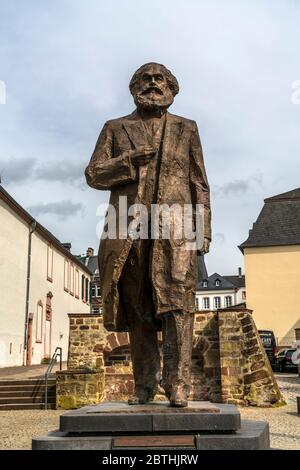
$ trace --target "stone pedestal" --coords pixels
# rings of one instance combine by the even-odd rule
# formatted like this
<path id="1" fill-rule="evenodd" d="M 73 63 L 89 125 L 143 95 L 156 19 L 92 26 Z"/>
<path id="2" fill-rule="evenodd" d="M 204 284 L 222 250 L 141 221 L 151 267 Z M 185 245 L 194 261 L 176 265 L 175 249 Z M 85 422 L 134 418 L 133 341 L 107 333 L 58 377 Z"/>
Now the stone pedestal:
<path id="1" fill-rule="evenodd" d="M 60 417 L 60 429 L 50 433 L 46 436 L 33 439 L 32 444 L 33 450 L 73 450 L 92 449 L 96 450 L 139 449 L 166 449 L 217 450 L 228 449 L 242 450 L 246 449 L 257 450 L 269 449 L 269 432 L 267 423 L 255 421 L 245 421 L 241 422 L 240 413 L 234 405 L 214 404 L 207 402 L 190 402 L 188 408 L 173 408 L 164 402 L 155 402 L 142 406 L 130 406 L 124 403 L 104 403 L 94 406 L 88 406 L 65 414 Z"/>
<path id="2" fill-rule="evenodd" d="M 104 396 L 104 386 L 105 380 L 103 354 L 103 345 L 106 333 L 103 327 L 103 321 L 101 315 L 89 314 L 69 314 L 70 324 L 70 328 L 68 358 L 68 370 L 56 372 L 56 405 L 57 409 L 74 409 L 82 406 L 96 404 L 102 401 Z"/>
<path id="3" fill-rule="evenodd" d="M 87 405 L 97 404 L 103 400 L 104 392 L 104 370 L 96 370 L 90 371 L 82 370 L 78 370 L 64 371 L 60 371 L 56 373 L 56 409 L 65 409 L 65 410 L 78 408 Z"/>

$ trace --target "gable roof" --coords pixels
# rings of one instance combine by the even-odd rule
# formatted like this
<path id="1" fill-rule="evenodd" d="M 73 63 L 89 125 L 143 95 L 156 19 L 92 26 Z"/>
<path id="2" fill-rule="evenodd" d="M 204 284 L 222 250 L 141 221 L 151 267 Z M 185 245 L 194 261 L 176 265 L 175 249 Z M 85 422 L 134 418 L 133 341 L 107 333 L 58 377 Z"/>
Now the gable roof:
<path id="1" fill-rule="evenodd" d="M 35 231 L 42 237 L 51 244 L 67 258 L 68 258 L 77 265 L 84 271 L 91 275 L 91 271 L 75 256 L 49 231 L 32 217 L 4 188 L 0 184 L 0 198 L 20 217 L 27 223 L 29 224 L 36 223 Z"/>
<path id="2" fill-rule="evenodd" d="M 249 233 L 249 237 L 239 247 L 243 253 L 244 248 L 253 247 L 296 245 L 300 244 L 300 188 L 271 197 L 264 200 L 264 205 L 257 219 Z"/>
<path id="3" fill-rule="evenodd" d="M 229 276 L 223 276 L 224 280 L 225 279 L 232 284 L 237 288 L 240 288 L 245 287 L 245 275 L 240 276 L 236 275 L 231 275 Z"/>
<path id="4" fill-rule="evenodd" d="M 78 256 L 78 257 L 83 264 L 88 267 L 92 274 L 99 274 L 98 257 L 99 256 L 93 255 L 91 256 Z"/>
<path id="5" fill-rule="evenodd" d="M 233 290 L 237 287 L 234 284 L 224 277 L 218 274 L 219 273 L 215 273 L 210 276 L 198 282 L 196 289 L 198 291 L 220 290 Z M 207 287 L 203 287 L 203 281 L 207 281 Z M 220 282 L 220 286 L 216 286 L 216 281 L 219 280 Z"/>

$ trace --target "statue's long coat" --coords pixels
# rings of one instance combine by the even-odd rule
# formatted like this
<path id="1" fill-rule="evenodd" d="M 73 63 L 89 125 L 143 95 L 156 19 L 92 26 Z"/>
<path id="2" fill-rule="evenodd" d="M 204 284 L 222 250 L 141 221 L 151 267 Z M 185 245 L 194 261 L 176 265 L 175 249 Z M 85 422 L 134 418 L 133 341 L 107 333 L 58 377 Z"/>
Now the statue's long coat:
<path id="1" fill-rule="evenodd" d="M 204 236 L 211 239 L 209 187 L 204 166 L 202 150 L 196 122 L 166 112 L 166 121 L 162 144 L 157 196 L 157 204 L 196 204 L 204 204 Z M 109 121 L 104 126 L 101 132 L 86 172 L 87 183 L 94 188 L 102 190 L 111 190 L 110 202 L 116 209 L 117 219 L 119 212 L 119 196 L 127 196 L 129 206 L 137 202 L 142 202 L 145 180 L 141 175 L 147 170 L 146 166 L 137 168 L 132 165 L 129 156 L 129 151 L 135 148 L 149 146 L 143 124 L 136 110 L 131 115 Z M 194 311 L 194 299 L 197 270 L 197 254 L 195 250 L 183 250 L 185 241 L 172 238 L 170 240 L 164 239 L 153 240 L 149 273 L 152 285 L 154 303 L 157 315 L 173 310 Z M 118 281 L 132 244 L 131 238 L 120 239 L 117 232 L 117 239 L 101 239 L 99 251 L 99 265 L 103 306 L 104 324 L 107 329 L 121 331 L 126 329 L 126 320 L 119 297 Z"/>

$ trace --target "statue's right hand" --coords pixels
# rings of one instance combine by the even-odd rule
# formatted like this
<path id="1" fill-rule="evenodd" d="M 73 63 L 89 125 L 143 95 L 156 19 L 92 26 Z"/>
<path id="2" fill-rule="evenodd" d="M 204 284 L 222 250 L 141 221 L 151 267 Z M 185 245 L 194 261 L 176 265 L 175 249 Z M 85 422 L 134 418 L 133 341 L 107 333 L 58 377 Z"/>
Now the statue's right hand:
<path id="1" fill-rule="evenodd" d="M 156 153 L 155 149 L 151 147 L 140 147 L 130 152 L 130 158 L 133 165 L 138 166 L 142 166 L 147 164 Z"/>

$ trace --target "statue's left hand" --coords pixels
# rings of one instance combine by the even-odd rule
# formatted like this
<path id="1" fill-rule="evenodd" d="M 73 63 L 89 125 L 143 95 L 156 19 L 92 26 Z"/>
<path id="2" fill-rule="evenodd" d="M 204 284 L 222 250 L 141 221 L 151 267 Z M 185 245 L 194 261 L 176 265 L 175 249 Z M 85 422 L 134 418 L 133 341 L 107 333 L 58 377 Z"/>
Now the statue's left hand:
<path id="1" fill-rule="evenodd" d="M 202 255 L 208 253 L 210 248 L 210 239 L 206 238 L 204 238 L 203 246 L 201 250 L 201 253 Z"/>

